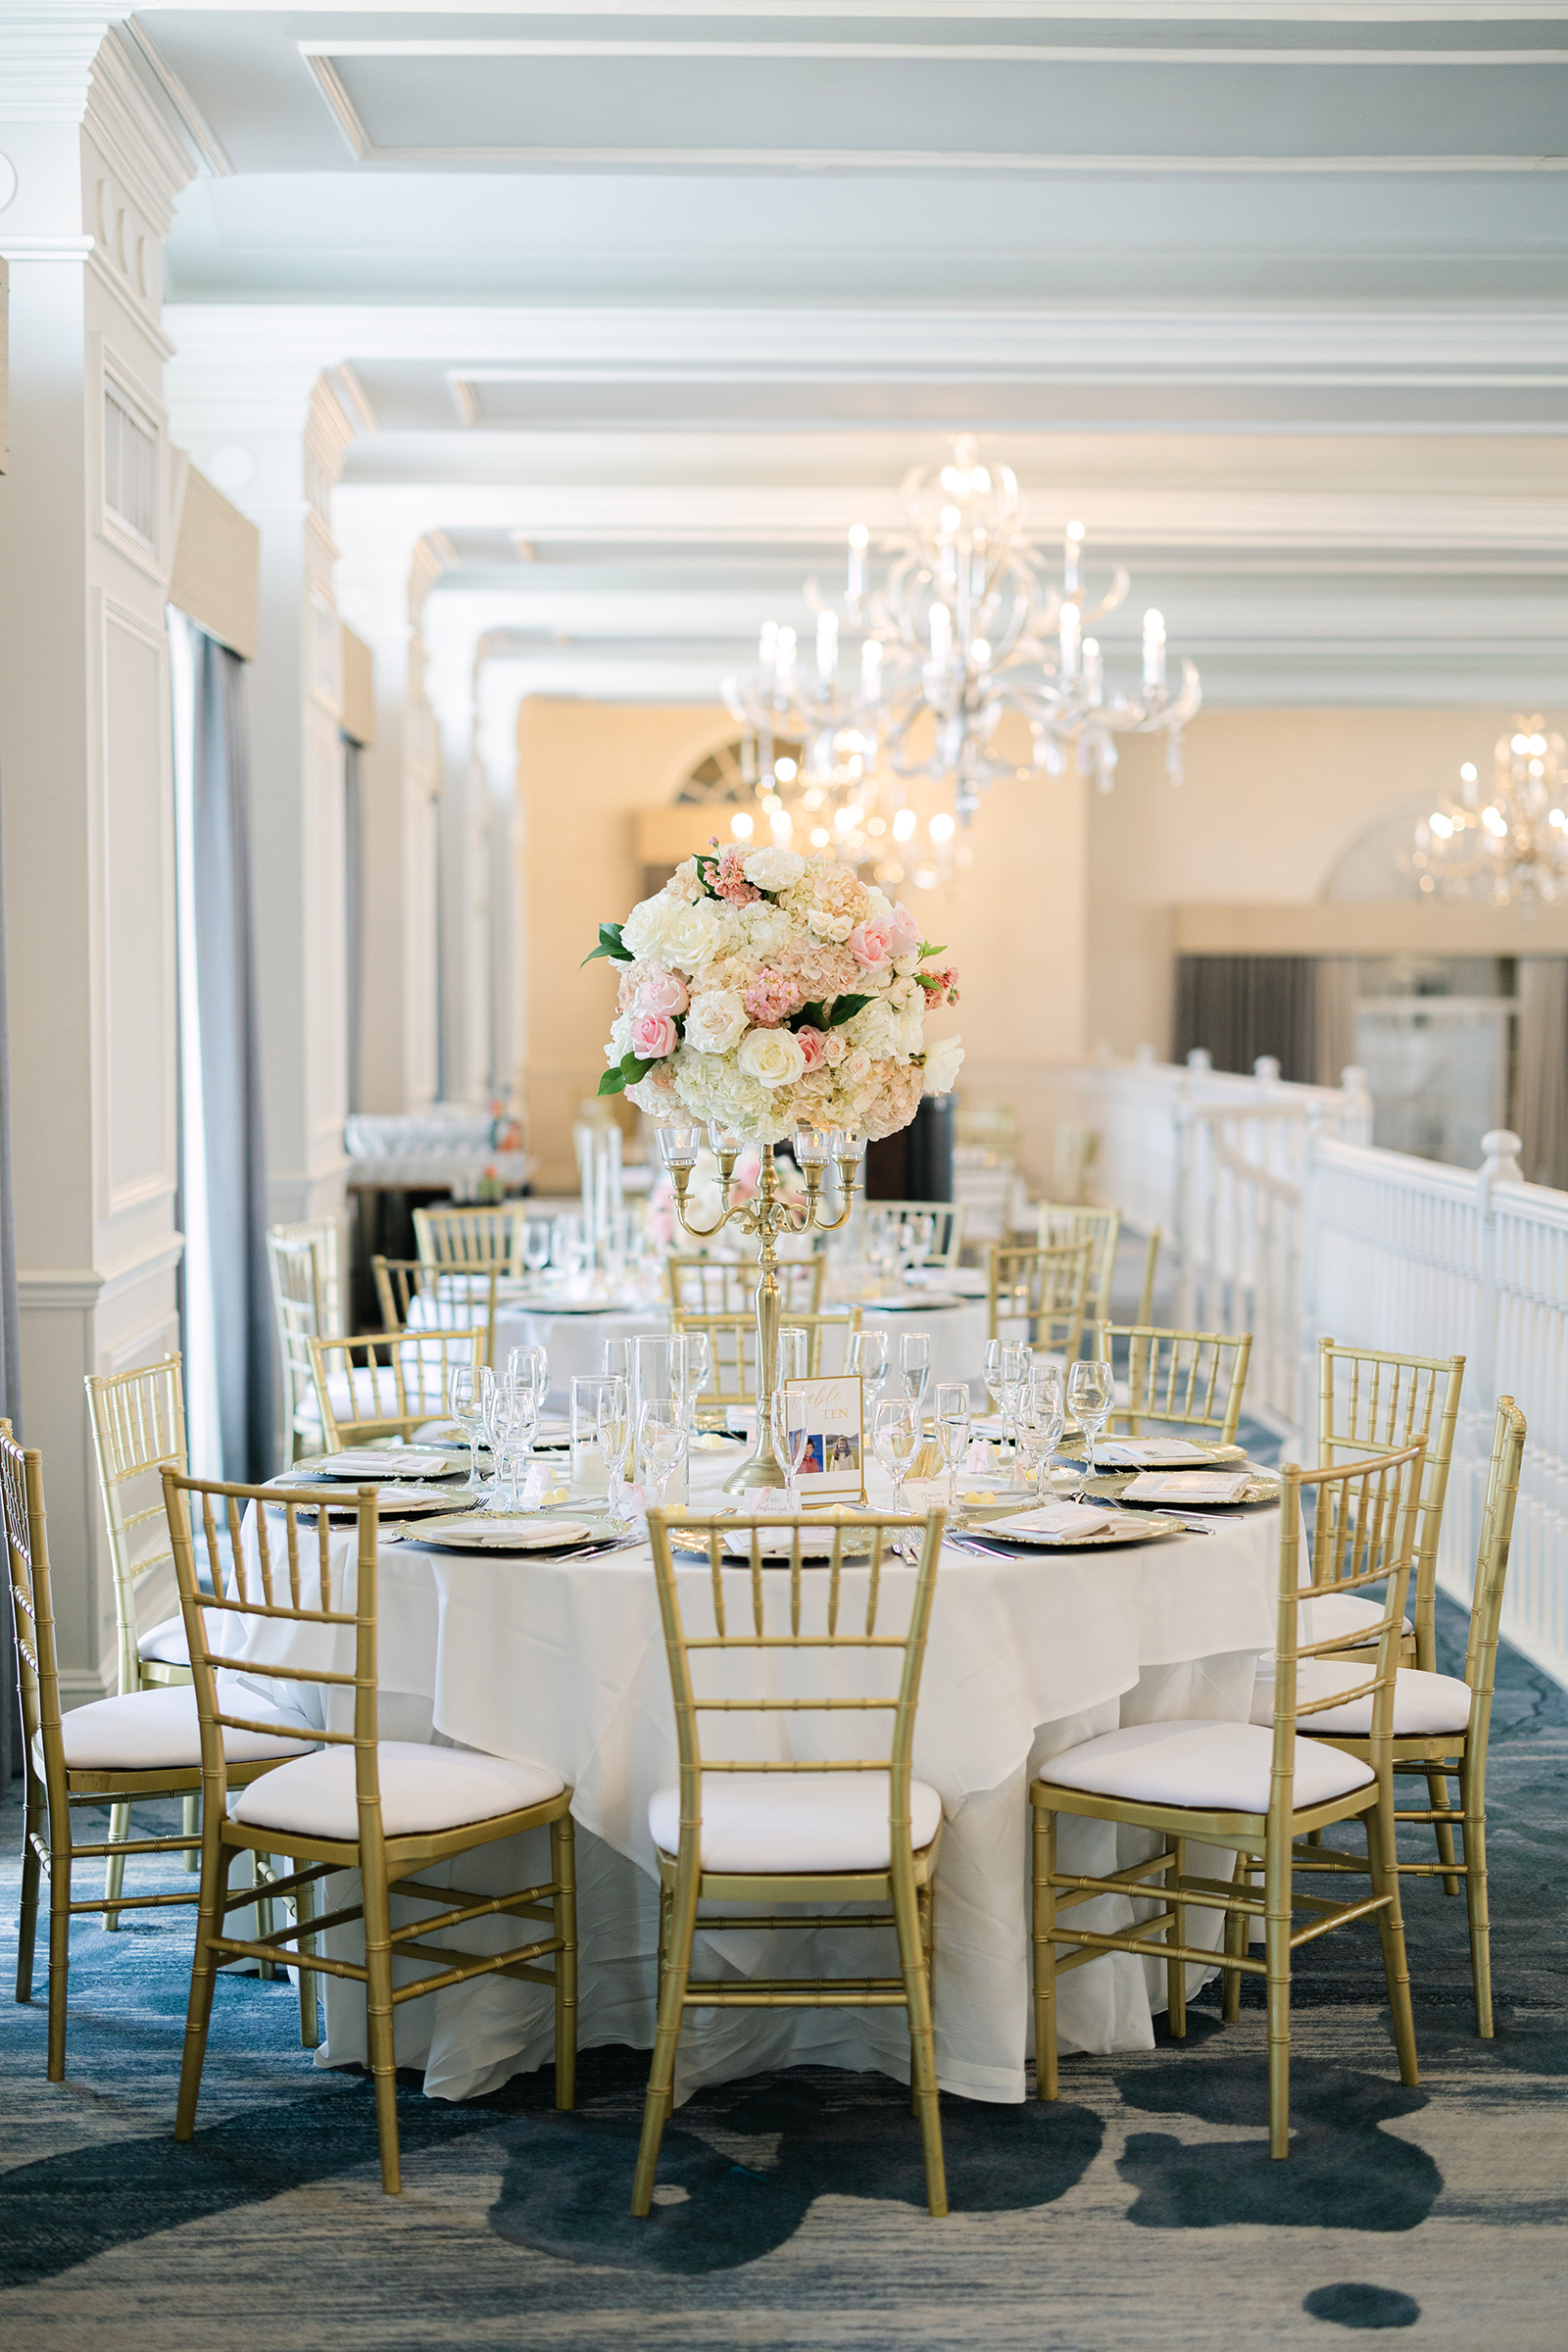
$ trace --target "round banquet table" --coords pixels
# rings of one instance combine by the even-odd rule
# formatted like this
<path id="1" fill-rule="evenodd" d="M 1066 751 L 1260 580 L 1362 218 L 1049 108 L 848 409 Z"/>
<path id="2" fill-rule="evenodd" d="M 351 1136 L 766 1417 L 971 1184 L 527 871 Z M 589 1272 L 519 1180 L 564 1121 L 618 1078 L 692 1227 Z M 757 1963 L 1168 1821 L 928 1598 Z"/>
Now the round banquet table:
<path id="1" fill-rule="evenodd" d="M 1022 2100 L 1033 2040 L 1029 1997 L 1027 1780 L 1054 1753 L 1123 1724 L 1202 1717 L 1248 1720 L 1258 1652 L 1271 1647 L 1279 1510 L 1265 1507 L 1210 1516 L 1208 1533 L 1112 1548 L 984 1558 L 945 1544 L 934 1600 L 914 1741 L 914 1774 L 937 1787 L 946 1818 L 936 1883 L 935 2024 L 939 2082 L 946 2090 L 994 2102 Z M 415 1525 L 382 1541 L 377 1564 L 381 1738 L 452 1742 L 550 1765 L 573 1788 L 579 1878 L 579 2045 L 653 2046 L 658 1875 L 647 1816 L 650 1796 L 678 1779 L 674 1714 L 648 1544 L 582 1561 L 418 1549 Z M 423 2068 L 426 2093 L 453 2100 L 480 2094 L 553 2058 L 553 1997 L 544 1989 L 490 1976 L 397 2010 L 398 2064 Z M 899 2010 L 695 2010 L 682 2033 L 675 2093 L 793 2062 L 877 2069 L 907 2081 L 907 2030 Z M 1113 1953 L 1069 1973 L 1058 1987 L 1059 2048 L 1101 2051 L 1149 2046 L 1164 1993 L 1164 1965 Z M 873 1962 L 863 1931 L 698 1935 L 696 1974 L 860 1973 L 897 1965 L 892 1949 Z M 548 1878 L 546 1832 L 463 1855 L 453 1883 L 483 1894 Z M 1153 1849 L 1141 1832 L 1061 1816 L 1060 1867 L 1102 1876 Z M 249 1653 L 320 1669 L 351 1664 L 350 1636 L 248 1620 Z M 323 2065 L 365 2060 L 362 1988 L 328 1976 Z M 325 1696 L 336 1729 L 343 1694 L 304 1681 L 266 1691 L 320 1726 Z M 716 1495 L 729 1460 L 706 1455 L 693 1461 L 693 1508 Z M 353 1592 L 355 1537 L 350 1526 L 333 1539 L 333 1581 Z M 503 1920 L 466 1928 L 473 1948 L 505 1949 L 515 1932 Z M 1126 1898 L 1108 1895 L 1084 1908 L 1086 1926 L 1127 1920 Z M 914 1569 L 890 1561 L 882 1570 L 888 1607 Z M 1228 1856 L 1195 1849 L 1190 1868 L 1228 1875 Z M 357 1957 L 352 1927 L 328 1934 L 327 1954 Z M 1217 1941 L 1219 1914 L 1192 1914 L 1188 1933 Z M 325 1909 L 356 1898 L 348 1877 L 328 1883 Z M 709 1589 L 705 1563 L 690 1566 L 693 1605 Z M 795 1725 L 823 1719 L 773 1717 L 791 1740 Z"/>

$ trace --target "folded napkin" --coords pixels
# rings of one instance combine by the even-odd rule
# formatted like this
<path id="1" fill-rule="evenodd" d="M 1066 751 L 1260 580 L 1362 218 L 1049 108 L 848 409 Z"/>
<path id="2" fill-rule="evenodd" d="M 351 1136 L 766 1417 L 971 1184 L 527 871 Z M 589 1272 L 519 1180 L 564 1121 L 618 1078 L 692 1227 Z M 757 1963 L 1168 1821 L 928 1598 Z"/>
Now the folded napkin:
<path id="1" fill-rule="evenodd" d="M 1105 1510 L 1073 1503 L 1062 1502 L 1043 1506 L 1003 1519 L 983 1522 L 986 1532 L 1004 1538 L 1021 1534 L 1071 1537 L 1086 1536 L 1111 1525 L 1111 1514 Z"/>
<path id="2" fill-rule="evenodd" d="M 413 1447 L 382 1448 L 366 1446 L 345 1449 L 320 1457 L 308 1466 L 333 1476 L 398 1479 L 430 1476 L 449 1469 L 451 1465 L 446 1452 Z"/>
<path id="3" fill-rule="evenodd" d="M 1097 1460 L 1102 1464 L 1120 1466 L 1154 1466 L 1205 1460 L 1212 1449 L 1180 1439 L 1153 1438 L 1103 1443 L 1097 1447 Z"/>
<path id="4" fill-rule="evenodd" d="M 1233 1502 L 1241 1499 L 1254 1475 L 1249 1468 L 1234 1472 L 1215 1472 L 1143 1473 L 1132 1480 L 1124 1491 L 1124 1499 L 1185 1503 L 1207 1502 Z"/>

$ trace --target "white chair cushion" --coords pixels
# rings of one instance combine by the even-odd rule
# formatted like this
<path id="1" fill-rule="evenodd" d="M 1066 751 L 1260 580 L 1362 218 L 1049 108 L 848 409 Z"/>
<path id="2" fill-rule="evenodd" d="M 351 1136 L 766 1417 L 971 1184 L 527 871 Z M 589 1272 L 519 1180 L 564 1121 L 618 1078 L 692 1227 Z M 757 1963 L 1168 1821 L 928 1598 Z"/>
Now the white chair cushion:
<path id="1" fill-rule="evenodd" d="M 377 1749 L 383 1834 L 390 1838 L 428 1835 L 534 1806 L 560 1794 L 565 1783 L 547 1767 L 478 1752 L 405 1741 L 380 1741 Z M 294 1832 L 309 1838 L 353 1842 L 360 1837 L 353 1748 L 337 1746 L 316 1752 L 266 1777 L 277 1788 L 255 1783 L 238 1801 L 234 1818 L 251 1826 Z"/>
<path id="2" fill-rule="evenodd" d="M 159 1623 L 137 1638 L 138 1656 L 151 1662 L 189 1665 L 188 1643 L 182 1617 L 175 1616 Z"/>
<path id="3" fill-rule="evenodd" d="M 74 1709 L 63 1717 L 62 1734 L 66 1764 L 74 1770 L 166 1769 L 200 1765 L 199 1723 L 193 1687 L 183 1685 L 123 1694 Z M 226 1676 L 220 1683 L 220 1704 L 228 1711 L 287 1728 L 284 1738 L 229 1729 L 224 1732 L 224 1754 L 231 1764 L 309 1753 L 313 1738 L 298 1723 L 247 1690 L 228 1688 Z M 33 1748 L 41 1771 L 41 1734 Z"/>
<path id="4" fill-rule="evenodd" d="M 1340 1639 L 1353 1632 L 1373 1633 L 1381 1624 L 1386 1611 L 1382 1604 L 1357 1593 L 1317 1595 L 1301 1609 L 1300 1641 L 1318 1642 Z M 1407 1634 L 1414 1631 L 1407 1616 L 1402 1621 L 1402 1631 Z M 1306 1630 L 1306 1612 L 1310 1610 L 1310 1637 Z"/>
<path id="5" fill-rule="evenodd" d="M 1464 1732 L 1469 1721 L 1470 1690 L 1462 1679 L 1401 1666 L 1396 1678 L 1394 1736 L 1415 1738 Z M 1361 1665 L 1343 1659 L 1301 1660 L 1297 1669 L 1298 1703 L 1365 1685 L 1373 1663 L 1370 1657 Z M 1346 1705 L 1310 1715 L 1298 1722 L 1298 1733 L 1309 1738 L 1312 1734 L 1368 1735 L 1371 1729 L 1373 1695 L 1369 1692 Z M 1258 1676 L 1250 1718 L 1257 1725 L 1273 1724 L 1274 1689 L 1272 1677 Z"/>
<path id="6" fill-rule="evenodd" d="M 741 1874 L 791 1874 L 885 1870 L 891 1862 L 890 1777 L 886 1772 L 758 1775 L 704 1774 L 700 1861 L 704 1870 Z M 649 1802 L 649 1826 L 655 1844 L 669 1855 L 679 1850 L 679 1788 L 660 1789 Z M 941 1797 L 930 1785 L 910 1781 L 911 1842 L 916 1851 L 931 1843 L 942 1819 Z"/>
<path id="7" fill-rule="evenodd" d="M 1250 1724 L 1221 1721 L 1173 1721 L 1136 1725 L 1111 1732 L 1050 1758 L 1040 1773 L 1046 1782 L 1110 1798 L 1197 1809 L 1263 1815 L 1268 1809 L 1273 1748 L 1272 1733 Z M 1300 1808 L 1323 1803 L 1369 1784 L 1374 1777 L 1368 1765 L 1336 1749 L 1298 1739 L 1295 1762 L 1295 1804 Z"/>

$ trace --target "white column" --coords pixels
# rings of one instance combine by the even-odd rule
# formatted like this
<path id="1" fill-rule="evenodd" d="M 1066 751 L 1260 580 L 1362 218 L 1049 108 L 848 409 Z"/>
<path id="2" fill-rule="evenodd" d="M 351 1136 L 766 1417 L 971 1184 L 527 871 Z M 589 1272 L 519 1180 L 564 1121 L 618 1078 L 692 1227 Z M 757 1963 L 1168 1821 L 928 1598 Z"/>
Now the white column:
<path id="1" fill-rule="evenodd" d="M 306 366 L 260 372 L 242 350 L 228 364 L 209 350 L 195 366 L 173 361 L 168 382 L 176 434 L 194 461 L 260 528 L 262 576 L 258 656 L 249 680 L 254 760 L 252 824 L 270 1210 L 273 1221 L 330 1218 L 340 1214 L 344 1200 L 346 1079 L 346 920 L 340 625 L 334 596 L 329 496 L 353 429 L 338 401 Z"/>
<path id="2" fill-rule="evenodd" d="M 475 727 L 475 667 L 482 636 L 483 601 L 455 594 L 430 598 L 423 630 L 431 655 L 427 676 L 440 738 L 444 781 L 441 808 L 441 1067 L 443 1096 L 478 1107 L 490 1098 L 494 1082 L 495 1026 L 493 1002 L 492 920 L 493 855 L 491 792 L 477 754 Z"/>
<path id="3" fill-rule="evenodd" d="M 0 735 L 24 1437 L 43 1450 L 63 1690 L 68 1703 L 102 1694 L 115 1674 L 114 1599 L 85 1408 L 83 1375 L 128 1368 L 177 1347 L 176 1112 L 172 816 L 165 594 L 172 542 L 160 247 L 189 166 L 112 41 L 99 48 L 108 14 L 58 3 L 0 21 L 0 150 L 16 172 L 16 194 L 0 218 L 0 249 L 10 272 L 10 456 L 0 487 Z"/>

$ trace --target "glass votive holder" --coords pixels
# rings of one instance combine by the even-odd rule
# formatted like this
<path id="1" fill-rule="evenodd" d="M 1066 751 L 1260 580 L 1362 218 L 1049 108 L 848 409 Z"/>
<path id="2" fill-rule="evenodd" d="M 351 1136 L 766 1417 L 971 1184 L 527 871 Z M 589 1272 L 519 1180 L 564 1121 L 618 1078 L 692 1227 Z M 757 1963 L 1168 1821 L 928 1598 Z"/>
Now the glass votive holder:
<path id="1" fill-rule="evenodd" d="M 671 1169 L 689 1169 L 695 1166 L 702 1146 L 703 1130 L 696 1122 L 670 1121 L 659 1128 L 659 1147 L 662 1162 Z"/>
<path id="2" fill-rule="evenodd" d="M 804 1126 L 795 1129 L 792 1146 L 797 1165 L 803 1170 L 823 1168 L 828 1161 L 830 1137 L 835 1131 Z"/>

